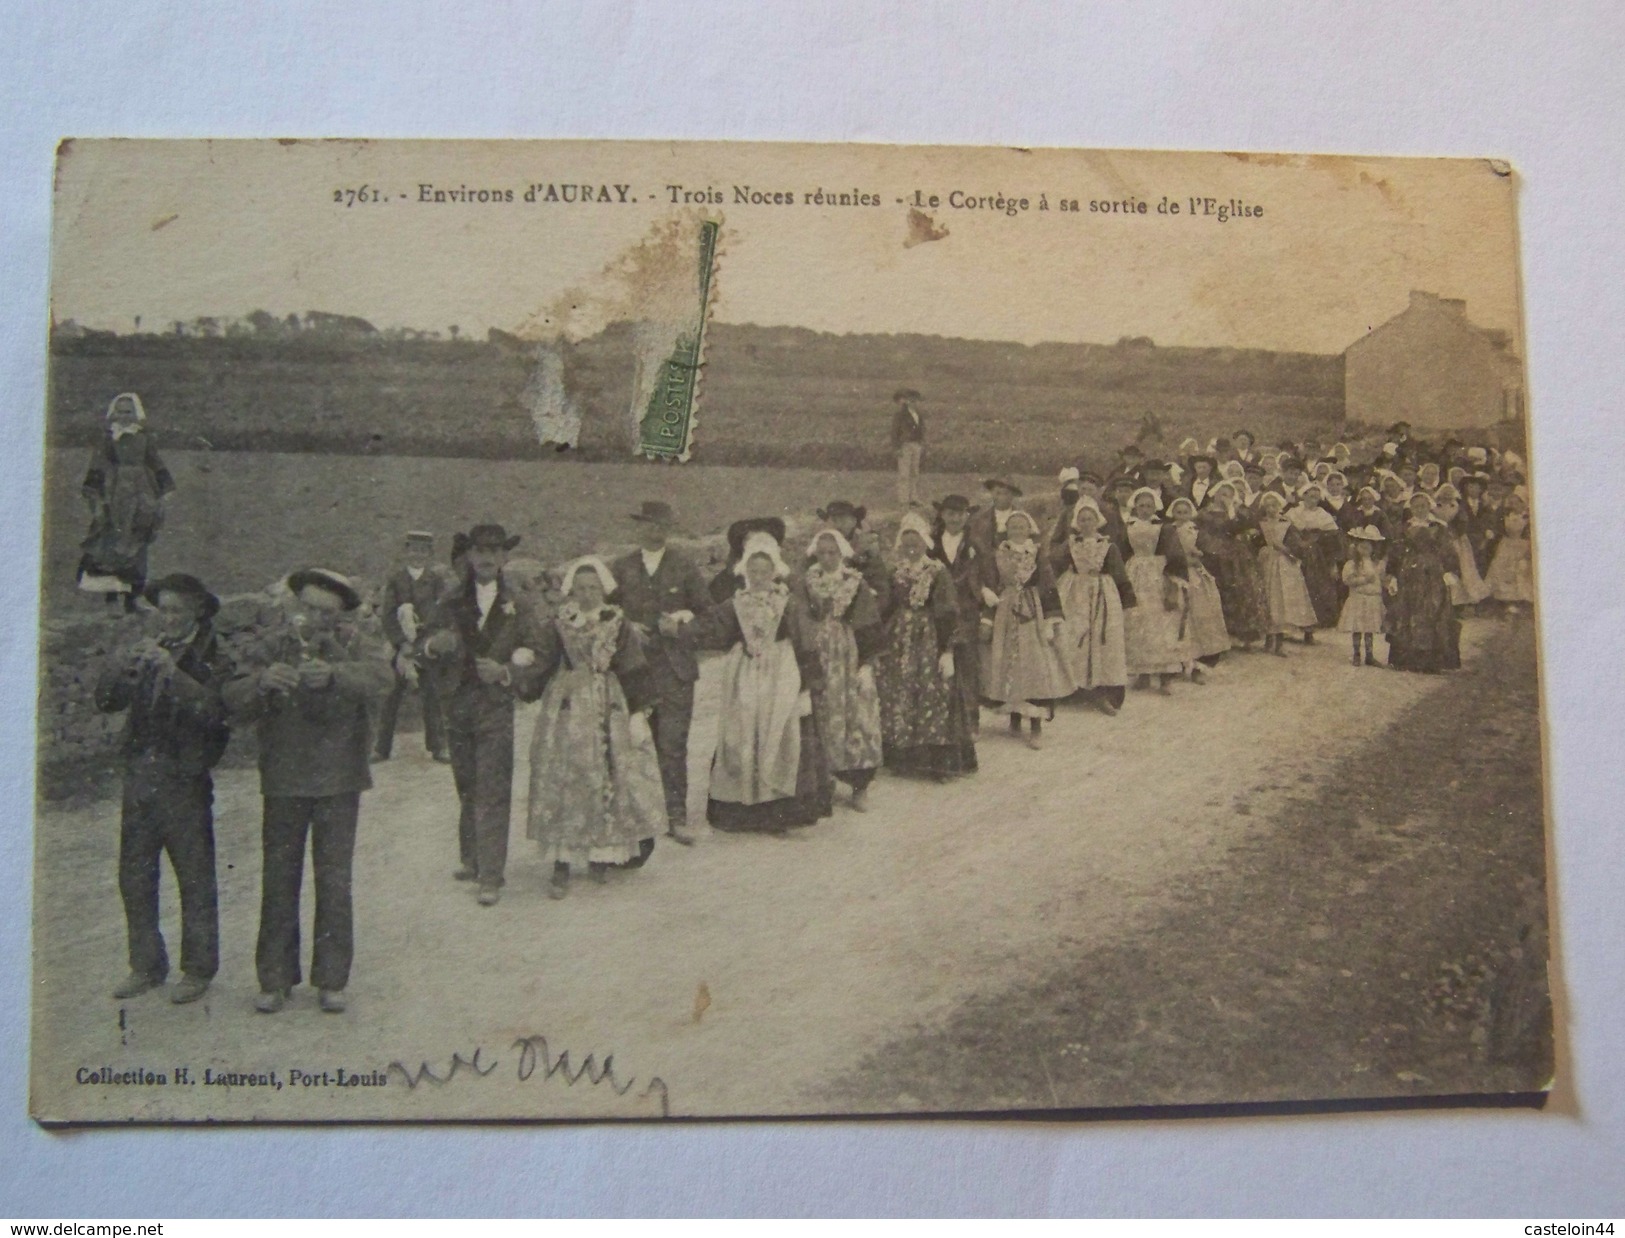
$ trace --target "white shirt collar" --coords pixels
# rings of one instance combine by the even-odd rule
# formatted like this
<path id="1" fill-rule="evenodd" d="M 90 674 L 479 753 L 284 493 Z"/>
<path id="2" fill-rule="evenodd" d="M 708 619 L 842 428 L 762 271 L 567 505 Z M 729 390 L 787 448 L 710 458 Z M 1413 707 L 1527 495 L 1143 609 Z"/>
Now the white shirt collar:
<path id="1" fill-rule="evenodd" d="M 941 545 L 944 557 L 950 560 L 956 558 L 960 547 L 964 543 L 965 534 L 963 530 L 957 534 L 944 529 L 941 535 Z"/>
<path id="2" fill-rule="evenodd" d="M 488 584 L 483 584 L 475 581 L 475 598 L 479 613 L 482 627 L 496 601 L 500 581 L 493 581 Z"/>
<path id="3" fill-rule="evenodd" d="M 644 548 L 640 552 L 643 565 L 647 574 L 653 576 L 658 570 L 663 560 L 666 549 L 663 545 L 659 550 L 652 551 Z"/>
<path id="4" fill-rule="evenodd" d="M 406 570 L 409 576 L 413 581 L 417 581 L 421 579 L 425 571 L 424 567 L 408 566 Z"/>

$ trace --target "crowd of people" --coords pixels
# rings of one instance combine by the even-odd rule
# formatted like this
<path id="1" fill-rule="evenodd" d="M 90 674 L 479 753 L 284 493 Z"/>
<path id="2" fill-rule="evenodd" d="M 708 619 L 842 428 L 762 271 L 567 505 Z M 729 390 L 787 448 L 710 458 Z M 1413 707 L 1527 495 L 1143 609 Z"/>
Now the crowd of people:
<path id="1" fill-rule="evenodd" d="M 1166 694 L 1178 683 L 1201 685 L 1219 661 L 1252 648 L 1277 657 L 1331 629 L 1346 635 L 1353 667 L 1378 667 L 1378 636 L 1394 669 L 1435 673 L 1460 666 L 1460 619 L 1474 608 L 1532 605 L 1527 489 L 1521 458 L 1483 446 L 1418 441 L 1401 422 L 1369 460 L 1312 440 L 1260 451 L 1247 430 L 1156 460 L 1133 444 L 1107 470 L 1061 469 L 1058 515 L 1040 520 L 1010 476 L 986 477 L 979 503 L 960 493 L 905 505 L 885 546 L 864 507 L 839 499 L 820 509 L 812 536 L 792 540 L 779 516 L 743 518 L 728 527 L 726 562 L 710 579 L 674 538 L 678 514 L 656 499 L 627 514 L 638 546 L 620 557 L 585 556 L 562 566 L 549 604 L 516 583 L 508 560 L 520 539 L 493 522 L 456 534 L 443 565 L 432 533 L 411 531 L 377 606 L 383 646 L 358 621 L 364 592 L 339 571 L 304 567 L 281 582 L 277 618 L 228 651 L 212 629 L 219 601 L 196 577 L 175 573 L 148 584 L 141 564 L 103 557 L 121 501 L 96 503 L 80 582 L 152 613 L 155 633 L 107 667 L 97 688 L 100 708 L 127 712 L 120 870 L 132 970 L 115 995 L 126 1000 L 164 983 L 170 966 L 158 925 L 159 856 L 168 851 L 182 895 L 181 1003 L 203 996 L 219 964 L 210 775 L 235 724 L 256 728 L 264 805 L 262 906 L 256 960 L 260 1012 L 280 1011 L 301 979 L 299 895 L 308 838 L 316 901 L 311 980 L 323 1011 L 343 1011 L 353 949 L 350 875 L 360 803 L 376 762 L 390 759 L 398 709 L 408 691 L 420 695 L 428 752 L 449 765 L 459 805 L 456 878 L 486 907 L 500 902 L 508 863 L 517 705 L 536 701 L 524 830 L 551 868 L 550 895 L 566 898 L 574 878 L 642 867 L 661 838 L 689 846 L 689 735 L 701 654 L 716 654 L 720 703 L 705 815 L 715 830 L 782 832 L 827 818 L 838 802 L 863 813 L 877 771 L 943 782 L 974 774 L 984 709 L 1034 749 L 1061 701 L 1076 700 L 1115 716 L 1133 685 Z M 151 470 L 139 402 L 119 398 L 85 484 L 87 497 L 123 494 L 120 469 Z M 133 489 L 162 497 L 166 486 L 150 476 Z"/>

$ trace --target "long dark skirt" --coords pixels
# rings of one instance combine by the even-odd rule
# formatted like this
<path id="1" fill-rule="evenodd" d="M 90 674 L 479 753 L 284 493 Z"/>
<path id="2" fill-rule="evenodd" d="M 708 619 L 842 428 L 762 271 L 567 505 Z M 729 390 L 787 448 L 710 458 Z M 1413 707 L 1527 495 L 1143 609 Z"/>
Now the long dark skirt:
<path id="1" fill-rule="evenodd" d="M 1302 571 L 1319 627 L 1325 628 L 1336 627 L 1345 594 L 1340 577 L 1342 557 L 1342 537 L 1336 531 L 1316 530 L 1300 532 L 1303 539 Z"/>
<path id="2" fill-rule="evenodd" d="M 1403 562 L 1397 576 L 1399 592 L 1388 600 L 1385 625 L 1389 646 L 1389 665 L 1399 669 L 1429 672 L 1458 669 L 1460 665 L 1459 642 L 1460 623 L 1452 606 L 1442 571 L 1432 562 Z"/>
<path id="3" fill-rule="evenodd" d="M 1265 582 L 1254 550 L 1238 539 L 1224 539 L 1219 554 L 1204 551 L 1204 562 L 1217 582 L 1226 629 L 1237 643 L 1252 643 L 1263 639 L 1271 631 Z"/>

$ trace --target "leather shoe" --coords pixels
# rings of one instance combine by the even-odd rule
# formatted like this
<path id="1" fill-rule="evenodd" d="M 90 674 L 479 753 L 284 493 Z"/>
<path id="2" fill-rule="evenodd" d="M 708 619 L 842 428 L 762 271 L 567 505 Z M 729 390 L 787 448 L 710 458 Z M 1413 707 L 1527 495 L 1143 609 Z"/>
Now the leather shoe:
<path id="1" fill-rule="evenodd" d="M 342 1013 L 346 1010 L 347 1004 L 346 998 L 341 990 L 319 990 L 319 1004 L 322 1011 L 328 1013 Z"/>
<path id="2" fill-rule="evenodd" d="M 465 865 L 454 871 L 454 879 L 458 881 L 472 881 L 477 879 L 477 873 L 475 869 Z"/>
<path id="3" fill-rule="evenodd" d="M 665 835 L 680 845 L 687 846 L 693 846 L 695 841 L 692 836 L 684 832 L 682 828 L 675 825 L 669 825 Z"/>
<path id="4" fill-rule="evenodd" d="M 187 1004 L 201 998 L 209 988 L 210 979 L 192 976 L 184 976 L 170 995 L 171 1002 L 178 1005 Z"/>
<path id="5" fill-rule="evenodd" d="M 478 903 L 483 906 L 495 906 L 500 900 L 500 889 L 496 887 L 482 887 L 479 892 L 477 898 Z"/>
<path id="6" fill-rule="evenodd" d="M 282 1011 L 288 1000 L 290 992 L 286 989 L 262 991 L 256 998 L 254 1003 L 257 1013 L 272 1014 Z"/>
<path id="7" fill-rule="evenodd" d="M 451 764 L 451 759 L 449 753 L 443 751 L 432 753 L 432 758 L 436 763 Z"/>
<path id="8" fill-rule="evenodd" d="M 113 996 L 120 1000 L 132 998 L 159 986 L 163 983 L 163 978 L 132 972 L 113 991 Z"/>

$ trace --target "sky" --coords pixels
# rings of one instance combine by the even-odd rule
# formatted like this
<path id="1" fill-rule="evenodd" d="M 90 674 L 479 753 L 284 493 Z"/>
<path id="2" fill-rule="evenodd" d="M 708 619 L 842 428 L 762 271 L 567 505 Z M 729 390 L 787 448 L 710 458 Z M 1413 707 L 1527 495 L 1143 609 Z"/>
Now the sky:
<path id="1" fill-rule="evenodd" d="M 647 263 L 628 280 L 604 274 L 659 229 L 713 217 L 723 224 L 713 314 L 716 321 L 798 326 L 838 333 L 915 333 L 1020 341 L 1110 342 L 1129 334 L 1167 345 L 1229 346 L 1334 353 L 1405 307 L 1412 288 L 1464 299 L 1472 322 L 1508 332 L 1521 354 L 1515 180 L 1482 161 L 964 148 L 715 143 L 130 141 L 75 141 L 59 152 L 52 257 L 52 317 L 110 330 L 161 329 L 173 320 L 315 310 L 362 316 L 380 327 L 509 331 L 575 308 L 576 326 L 622 313 L 656 291 Z M 501 191 L 513 201 L 421 200 L 427 191 Z M 820 188 L 874 203 L 831 207 L 806 200 Z M 592 186 L 591 202 L 564 202 L 564 186 Z M 1221 222 L 1217 209 L 1234 201 L 1245 213 Z"/>

